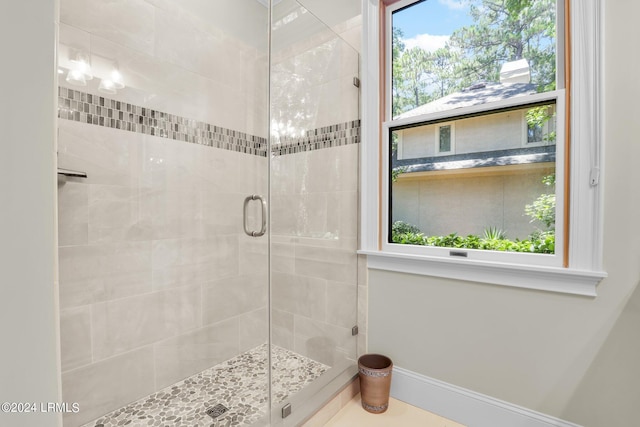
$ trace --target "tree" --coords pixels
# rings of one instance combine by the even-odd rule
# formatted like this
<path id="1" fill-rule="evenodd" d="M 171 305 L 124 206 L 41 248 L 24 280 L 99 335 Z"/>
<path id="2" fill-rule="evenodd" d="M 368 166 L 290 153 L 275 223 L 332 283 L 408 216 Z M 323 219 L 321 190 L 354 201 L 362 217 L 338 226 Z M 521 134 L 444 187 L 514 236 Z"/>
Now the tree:
<path id="1" fill-rule="evenodd" d="M 465 88 L 479 81 L 498 82 L 500 70 L 504 63 L 520 59 L 527 59 L 531 71 L 532 81 L 541 92 L 555 89 L 556 58 L 555 35 L 555 0 L 468 0 L 470 14 L 474 24 L 454 31 L 445 47 L 430 53 L 416 47 L 406 50 L 402 40 L 403 34 L 400 28 L 393 28 L 392 48 L 393 72 L 393 116 Z"/>
<path id="2" fill-rule="evenodd" d="M 399 64 L 401 71 L 401 81 L 398 87 L 400 94 L 404 101 L 402 107 L 406 109 L 414 108 L 429 101 L 427 94 L 427 76 L 429 69 L 428 55 L 426 51 L 419 47 L 414 47 L 405 51 L 400 56 Z"/>
<path id="3" fill-rule="evenodd" d="M 459 86 L 457 83 L 455 75 L 455 65 L 459 59 L 459 55 L 456 51 L 451 49 L 447 47 L 438 49 L 434 52 L 427 54 L 428 74 L 429 85 L 432 89 L 431 98 L 438 99 L 458 90 Z"/>
<path id="4" fill-rule="evenodd" d="M 404 35 L 401 29 L 394 27 L 392 30 L 392 95 L 393 98 L 392 103 L 392 116 L 395 116 L 401 113 L 401 106 L 402 104 L 400 94 L 400 87 L 403 80 L 402 69 L 400 62 L 400 56 L 405 49 L 405 45 L 402 41 Z"/>
<path id="5" fill-rule="evenodd" d="M 555 89 L 555 0 L 470 0 L 470 15 L 474 21 L 473 25 L 455 31 L 450 40 L 450 47 L 462 51 L 461 58 L 456 68 L 456 73 L 462 81 L 470 83 L 480 80 L 494 82 L 499 81 L 500 67 L 506 62 L 527 58 L 531 70 L 532 80 L 538 87 L 539 91 Z"/>

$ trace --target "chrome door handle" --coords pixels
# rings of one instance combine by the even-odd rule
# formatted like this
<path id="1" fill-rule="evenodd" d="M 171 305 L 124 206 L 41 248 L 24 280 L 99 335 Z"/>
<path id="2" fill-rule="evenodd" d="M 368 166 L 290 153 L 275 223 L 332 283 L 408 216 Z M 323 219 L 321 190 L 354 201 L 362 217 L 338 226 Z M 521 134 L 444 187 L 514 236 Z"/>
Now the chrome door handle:
<path id="1" fill-rule="evenodd" d="M 267 209 L 266 202 L 262 196 L 253 194 L 253 195 L 245 197 L 243 209 L 244 216 L 244 220 L 243 224 L 245 233 L 250 236 L 254 237 L 258 237 L 263 236 L 266 232 L 266 219 Z M 261 221 L 261 227 L 260 231 L 250 231 L 248 222 L 247 209 L 249 202 L 253 201 L 255 200 L 260 201 L 261 205 L 262 218 Z"/>

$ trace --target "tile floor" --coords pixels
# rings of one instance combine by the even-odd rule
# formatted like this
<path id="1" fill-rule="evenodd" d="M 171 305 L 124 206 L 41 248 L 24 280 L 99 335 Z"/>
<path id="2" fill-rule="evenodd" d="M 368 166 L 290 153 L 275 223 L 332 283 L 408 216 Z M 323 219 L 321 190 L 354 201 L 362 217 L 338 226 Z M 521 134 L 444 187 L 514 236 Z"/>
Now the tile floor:
<path id="1" fill-rule="evenodd" d="M 216 427 L 247 426 L 259 422 L 263 425 L 267 410 L 267 345 L 265 344 L 240 355 L 121 408 L 83 426 L 83 427 L 146 426 L 181 426 Z M 273 369 L 272 373 L 274 402 L 282 402 L 327 371 L 330 367 L 280 347 L 274 346 L 272 358 Z M 220 415 L 214 419 L 206 413 L 208 409 L 217 410 Z"/>
<path id="2" fill-rule="evenodd" d="M 391 398 L 389 404 L 389 408 L 385 413 L 379 414 L 372 414 L 365 411 L 361 405 L 360 394 L 357 394 L 353 399 L 325 424 L 325 427 L 389 427 L 393 426 L 412 427 L 464 427 L 463 425 L 410 405 L 404 402 Z"/>

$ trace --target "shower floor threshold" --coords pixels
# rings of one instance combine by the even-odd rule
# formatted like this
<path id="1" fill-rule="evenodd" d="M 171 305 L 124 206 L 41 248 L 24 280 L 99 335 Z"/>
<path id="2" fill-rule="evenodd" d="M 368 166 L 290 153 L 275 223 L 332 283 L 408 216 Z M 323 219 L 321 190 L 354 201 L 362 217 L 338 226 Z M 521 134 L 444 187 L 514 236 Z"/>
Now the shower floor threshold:
<path id="1" fill-rule="evenodd" d="M 267 344 L 257 347 L 105 415 L 82 426 L 87 427 L 144 426 L 191 426 L 216 427 L 262 425 L 267 424 L 268 391 L 267 382 Z M 328 366 L 283 348 L 272 345 L 272 392 L 274 404 L 282 403 L 290 396 L 295 394 L 329 370 Z M 214 419 L 207 414 L 207 410 L 219 404 L 223 405 L 228 411 Z"/>

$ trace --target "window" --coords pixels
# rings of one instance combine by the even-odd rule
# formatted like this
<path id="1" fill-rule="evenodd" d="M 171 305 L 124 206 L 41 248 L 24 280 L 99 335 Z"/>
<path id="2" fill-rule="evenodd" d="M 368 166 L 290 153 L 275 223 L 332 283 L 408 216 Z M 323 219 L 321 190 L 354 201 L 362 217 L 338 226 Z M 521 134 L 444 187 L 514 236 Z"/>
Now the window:
<path id="1" fill-rule="evenodd" d="M 524 146 L 545 145 L 553 145 L 556 141 L 556 112 L 552 105 L 525 110 L 522 122 L 525 124 L 526 139 L 524 142 Z"/>
<path id="2" fill-rule="evenodd" d="M 437 1 L 407 1 L 399 2 L 388 10 L 392 36 L 389 41 L 391 83 L 389 115 L 385 123 L 389 149 L 392 153 L 402 133 L 403 160 L 391 155 L 387 169 L 390 182 L 389 189 L 386 245 L 397 251 L 410 251 L 439 256 L 460 256 L 474 259 L 505 261 L 505 251 L 513 262 L 562 266 L 565 224 L 555 218 L 563 218 L 564 165 L 555 161 L 564 154 L 563 135 L 549 134 L 550 122 L 555 122 L 557 113 L 563 118 L 564 82 L 562 59 L 556 53 L 562 45 L 562 28 L 556 20 L 558 4 L 555 0 L 542 0 L 514 3 L 491 0 L 477 0 L 448 7 Z M 418 156 L 407 156 L 411 139 L 428 139 L 432 127 L 435 134 L 435 151 Z M 435 33 L 440 37 L 426 43 L 419 40 Z M 532 148 L 546 141 L 550 143 L 541 148 Z M 521 147 L 526 128 L 526 148 Z M 454 151 L 454 125 L 457 132 Z"/>
<path id="3" fill-rule="evenodd" d="M 439 153 L 450 153 L 454 150 L 452 149 L 453 133 L 453 124 L 444 124 L 442 125 L 438 125 L 436 128 L 437 135 L 436 138 L 438 146 L 437 151 Z"/>
<path id="4" fill-rule="evenodd" d="M 375 61 L 386 63 L 386 89 L 378 94 L 376 82 L 364 82 L 363 123 L 363 253 L 368 254 L 370 267 L 563 292 L 595 295 L 595 284 L 606 274 L 600 271 L 601 230 L 599 226 L 599 134 L 597 130 L 599 77 L 578 71 L 565 80 L 564 43 L 565 6 L 571 14 L 573 58 L 600 64 L 594 34 L 598 30 L 599 0 L 577 2 L 542 0 L 508 2 L 489 0 L 458 2 L 393 0 L 379 2 L 385 13 L 369 2 L 368 16 L 386 16 L 386 21 L 379 28 L 368 26 L 364 54 L 365 67 L 376 70 Z M 386 31 L 386 60 L 378 55 L 377 31 Z M 567 89 L 574 98 L 583 93 L 587 102 L 566 106 Z M 380 156 L 368 143 L 371 137 L 381 142 Z M 384 124 L 378 129 L 377 107 L 383 109 Z M 420 146 L 412 141 L 432 139 L 434 143 Z M 582 207 L 589 215 L 576 215 Z"/>

